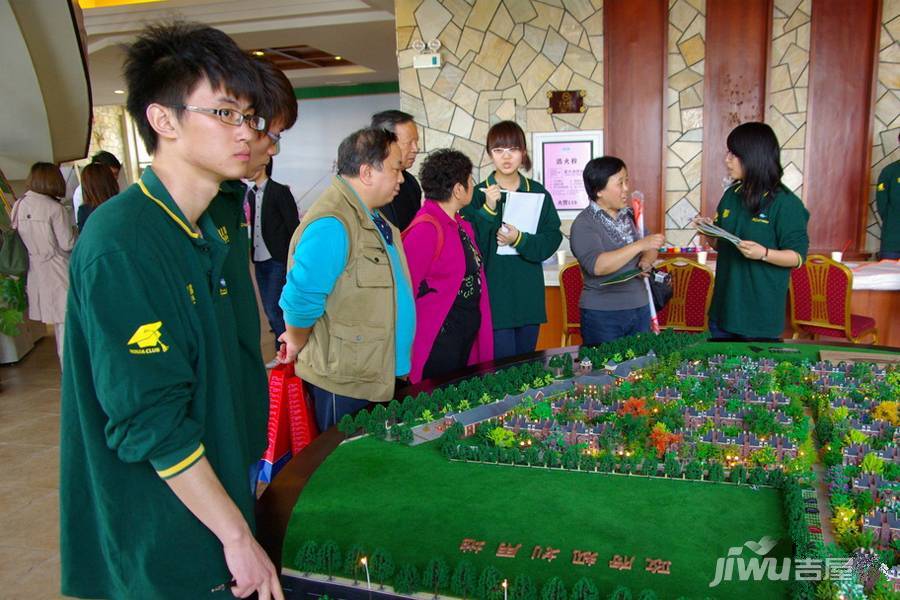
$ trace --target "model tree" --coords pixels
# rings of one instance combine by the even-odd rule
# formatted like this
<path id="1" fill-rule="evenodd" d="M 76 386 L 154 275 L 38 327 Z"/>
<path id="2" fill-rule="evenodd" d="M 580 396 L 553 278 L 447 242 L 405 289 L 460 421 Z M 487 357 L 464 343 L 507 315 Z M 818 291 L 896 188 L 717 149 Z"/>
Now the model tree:
<path id="1" fill-rule="evenodd" d="M 344 566 L 344 574 L 353 578 L 354 585 L 358 583 L 358 578 L 364 572 L 360 560 L 366 555 L 365 550 L 360 544 L 353 544 L 347 551 L 345 555 Z"/>
<path id="2" fill-rule="evenodd" d="M 559 577 L 555 576 L 547 580 L 541 591 L 541 600 L 567 600 L 568 597 L 566 588 L 562 580 Z"/>
<path id="3" fill-rule="evenodd" d="M 682 471 L 681 464 L 676 455 L 677 454 L 669 452 L 666 456 L 664 468 L 665 475 L 670 478 L 680 478 Z"/>
<path id="4" fill-rule="evenodd" d="M 387 419 L 387 410 L 383 403 L 378 403 L 373 409 L 371 413 L 371 419 L 379 421 L 383 424 Z"/>
<path id="5" fill-rule="evenodd" d="M 334 574 L 339 572 L 342 564 L 341 557 L 341 552 L 339 547 L 336 542 L 329 540 L 322 544 L 319 550 L 319 566 L 320 570 L 327 574 L 329 580 L 332 580 Z"/>
<path id="6" fill-rule="evenodd" d="M 474 594 L 476 590 L 476 580 L 475 571 L 472 563 L 465 559 L 461 559 L 458 563 L 452 575 L 450 585 L 452 593 L 457 596 L 466 600 Z"/>
<path id="7" fill-rule="evenodd" d="M 365 410 L 361 410 L 356 414 L 355 421 L 355 425 L 357 430 L 362 429 L 367 430 L 369 423 L 370 419 L 370 415 L 369 411 Z"/>
<path id="8" fill-rule="evenodd" d="M 641 474 L 648 476 L 656 476 L 658 472 L 658 462 L 655 458 L 651 456 L 647 456 L 644 460 L 641 467 Z"/>
<path id="9" fill-rule="evenodd" d="M 509 596 L 511 600 L 537 600 L 537 592 L 535 584 L 533 580 L 530 576 L 523 574 L 517 575 L 509 591 Z"/>
<path id="10" fill-rule="evenodd" d="M 746 478 L 746 468 L 742 465 L 736 465 L 731 468 L 730 479 L 731 483 L 744 483 Z"/>
<path id="11" fill-rule="evenodd" d="M 708 464 L 708 469 L 707 480 L 717 483 L 724 481 L 725 475 L 723 465 L 717 461 L 713 461 Z"/>
<path id="12" fill-rule="evenodd" d="M 389 419 L 396 422 L 400 417 L 402 413 L 402 406 L 399 401 L 393 398 L 388 405 L 387 410 L 387 414 Z"/>
<path id="13" fill-rule="evenodd" d="M 301 571 L 308 575 L 311 572 L 319 570 L 319 559 L 318 544 L 312 540 L 308 540 L 303 543 L 295 556 L 295 563 Z"/>
<path id="14" fill-rule="evenodd" d="M 702 467 L 699 461 L 694 460 L 687 465 L 685 469 L 685 478 L 695 480 L 702 478 Z"/>
<path id="15" fill-rule="evenodd" d="M 570 596 L 570 600 L 599 600 L 599 592 L 595 583 L 590 579 L 586 577 L 583 577 L 577 581 L 573 587 Z"/>
<path id="16" fill-rule="evenodd" d="M 449 576 L 449 567 L 444 559 L 439 557 L 434 557 L 427 564 L 421 578 L 423 588 L 433 592 L 435 598 L 437 598 L 441 589 L 447 587 Z"/>
<path id="17" fill-rule="evenodd" d="M 379 584 L 379 589 L 384 590 L 384 582 L 393 575 L 395 568 L 393 560 L 389 552 L 383 548 L 376 548 L 369 559 L 370 574 Z"/>
<path id="18" fill-rule="evenodd" d="M 343 433 L 348 437 L 353 435 L 357 430 L 353 416 L 349 414 L 345 414 L 341 419 L 338 424 L 338 430 Z"/>
<path id="19" fill-rule="evenodd" d="M 478 581 L 478 591 L 479 597 L 483 600 L 499 600 L 503 598 L 503 590 L 502 585 L 503 577 L 499 570 L 493 566 L 487 566 L 482 572 Z"/>
<path id="20" fill-rule="evenodd" d="M 767 473 L 763 467 L 757 466 L 752 469 L 749 476 L 748 481 L 751 485 L 760 485 L 765 483 L 767 479 Z"/>
<path id="21" fill-rule="evenodd" d="M 623 585 L 618 585 L 609 596 L 609 600 L 632 600 L 632 594 L 629 588 Z"/>
<path id="22" fill-rule="evenodd" d="M 396 592 L 400 594 L 410 594 L 416 592 L 416 583 L 418 580 L 418 574 L 416 568 L 409 563 L 402 565 L 394 579 L 393 587 Z"/>

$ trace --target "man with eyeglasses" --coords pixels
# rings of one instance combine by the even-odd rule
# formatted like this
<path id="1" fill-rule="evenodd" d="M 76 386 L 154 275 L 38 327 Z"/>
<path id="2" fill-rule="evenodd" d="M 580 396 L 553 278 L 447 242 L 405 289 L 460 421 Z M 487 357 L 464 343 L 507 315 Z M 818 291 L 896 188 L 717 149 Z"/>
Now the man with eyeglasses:
<path id="1" fill-rule="evenodd" d="M 285 315 L 286 331 L 278 358 L 281 363 L 296 363 L 296 373 L 306 382 L 315 406 L 317 424 L 321 432 L 338 422 L 344 415 L 355 413 L 371 402 L 389 402 L 394 396 L 396 378 L 406 377 L 410 373 L 411 351 L 415 327 L 415 309 L 409 272 L 398 229 L 383 218 L 380 209 L 393 199 L 403 179 L 403 157 L 394 134 L 386 130 L 373 128 L 356 131 L 341 142 L 338 151 L 338 173 L 332 183 L 307 211 L 292 241 L 288 275 L 280 303 Z"/>
<path id="2" fill-rule="evenodd" d="M 177 23 L 147 27 L 127 50 L 124 72 L 128 90 L 127 108 L 154 160 L 138 182 L 99 207 L 72 254 L 61 403 L 60 506 L 62 593 L 93 598 L 175 598 L 236 597 L 283 598 L 276 569 L 253 536 L 255 494 L 249 479 L 266 444 L 265 377 L 259 354 L 258 315 L 242 316 L 252 285 L 240 236 L 214 220 L 209 204 L 224 191 L 223 182 L 244 178 L 251 155 L 250 142 L 271 126 L 253 107 L 262 82 L 251 60 L 222 32 L 198 24 Z M 255 320 L 257 354 L 244 349 Z"/>

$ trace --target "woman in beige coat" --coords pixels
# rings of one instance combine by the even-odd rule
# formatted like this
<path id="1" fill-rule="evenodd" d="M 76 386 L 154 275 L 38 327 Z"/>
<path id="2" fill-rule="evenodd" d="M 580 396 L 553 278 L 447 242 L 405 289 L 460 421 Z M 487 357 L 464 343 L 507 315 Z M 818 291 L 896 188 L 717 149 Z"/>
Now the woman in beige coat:
<path id="1" fill-rule="evenodd" d="M 27 192 L 14 204 L 11 215 L 12 227 L 16 229 L 28 251 L 29 261 L 26 284 L 29 308 L 28 318 L 54 325 L 58 354 L 61 362 L 62 356 L 68 277 L 69 257 L 75 242 L 75 235 L 70 213 L 59 201 L 65 194 L 65 182 L 58 167 L 50 163 L 39 162 L 32 166 L 27 182 Z"/>

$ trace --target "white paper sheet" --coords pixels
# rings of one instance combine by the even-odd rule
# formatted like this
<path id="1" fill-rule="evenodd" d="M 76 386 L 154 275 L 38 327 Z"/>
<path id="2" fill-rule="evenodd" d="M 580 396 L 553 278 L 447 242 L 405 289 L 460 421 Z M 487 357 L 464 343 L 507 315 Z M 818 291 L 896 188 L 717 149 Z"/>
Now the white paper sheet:
<path id="1" fill-rule="evenodd" d="M 520 232 L 533 234 L 536 232 L 544 200 L 544 193 L 508 192 L 506 197 L 502 213 L 503 222 L 515 226 Z M 517 255 L 518 251 L 513 246 L 498 246 L 497 255 Z"/>

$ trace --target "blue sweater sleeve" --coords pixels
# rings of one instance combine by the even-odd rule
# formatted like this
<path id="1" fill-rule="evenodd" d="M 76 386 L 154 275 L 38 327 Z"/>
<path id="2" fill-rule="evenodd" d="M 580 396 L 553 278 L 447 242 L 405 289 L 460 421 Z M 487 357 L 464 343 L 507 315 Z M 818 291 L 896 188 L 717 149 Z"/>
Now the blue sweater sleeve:
<path id="1" fill-rule="evenodd" d="M 331 293 L 338 278 L 347 265 L 348 236 L 342 223 L 335 217 L 323 217 L 308 225 L 295 249 L 293 267 L 288 273 L 279 303 L 284 313 L 285 323 L 295 327 L 311 327 L 324 312 L 327 295 Z"/>

